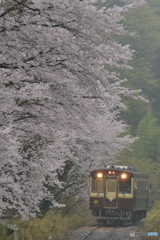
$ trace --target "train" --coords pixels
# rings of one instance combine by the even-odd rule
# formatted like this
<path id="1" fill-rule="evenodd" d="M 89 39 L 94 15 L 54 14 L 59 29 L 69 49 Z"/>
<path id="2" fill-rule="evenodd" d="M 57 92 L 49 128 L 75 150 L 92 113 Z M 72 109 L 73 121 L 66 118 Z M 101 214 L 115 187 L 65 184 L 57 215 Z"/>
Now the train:
<path id="1" fill-rule="evenodd" d="M 149 200 L 149 189 L 151 186 L 149 182 L 149 174 L 142 172 L 138 172 L 136 168 L 129 166 L 120 166 L 112 164 L 103 169 L 99 169 L 91 171 L 89 178 L 90 194 L 90 206 L 91 214 L 92 218 L 97 220 L 105 225 L 109 223 L 116 223 L 124 225 L 124 223 L 130 222 L 133 224 L 135 224 L 142 219 L 145 218 L 147 213 Z"/>

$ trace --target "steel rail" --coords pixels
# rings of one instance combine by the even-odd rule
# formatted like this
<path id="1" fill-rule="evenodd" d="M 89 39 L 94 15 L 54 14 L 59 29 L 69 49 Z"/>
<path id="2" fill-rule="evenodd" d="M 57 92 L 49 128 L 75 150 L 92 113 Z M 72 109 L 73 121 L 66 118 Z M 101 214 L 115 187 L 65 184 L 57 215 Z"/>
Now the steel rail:
<path id="1" fill-rule="evenodd" d="M 86 236 L 81 239 L 82 240 L 83 240 L 87 239 L 90 234 L 96 229 L 99 227 L 97 226 L 93 228 Z M 110 238 L 111 238 L 114 231 L 117 227 L 113 227 L 115 228 L 112 228 L 111 232 L 108 234 L 110 235 L 108 235 L 106 240 L 110 240 Z"/>
<path id="2" fill-rule="evenodd" d="M 105 240 L 109 240 L 111 237 L 114 231 L 117 227 L 114 227 L 111 231 L 107 237 L 107 239 Z"/>
<path id="3" fill-rule="evenodd" d="M 98 228 L 98 226 L 97 226 L 93 228 L 86 236 L 81 239 L 81 240 L 85 240 L 94 230 Z"/>

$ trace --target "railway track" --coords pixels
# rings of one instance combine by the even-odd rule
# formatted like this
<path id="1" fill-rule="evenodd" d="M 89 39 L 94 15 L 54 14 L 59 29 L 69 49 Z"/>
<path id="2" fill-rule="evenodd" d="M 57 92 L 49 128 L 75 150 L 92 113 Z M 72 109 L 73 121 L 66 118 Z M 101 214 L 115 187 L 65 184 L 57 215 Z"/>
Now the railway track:
<path id="1" fill-rule="evenodd" d="M 112 238 L 113 233 L 116 228 L 115 226 L 111 231 L 106 240 L 110 240 L 111 236 Z"/>
<path id="2" fill-rule="evenodd" d="M 74 231 L 63 238 L 63 240 L 112 240 L 116 239 L 123 240 L 127 240 L 131 238 L 130 236 L 132 236 L 130 234 L 132 231 L 137 232 L 141 232 L 144 226 L 144 222 L 143 221 L 138 224 L 133 226 L 132 224 L 119 225 L 109 224 L 105 227 L 100 224 L 94 225 L 96 226 L 88 226 L 80 228 Z"/>
<path id="3" fill-rule="evenodd" d="M 84 238 L 80 239 L 83 240 L 87 239 L 90 234 L 91 236 L 91 234 L 94 230 L 98 228 L 98 226 L 94 227 Z"/>
<path id="4" fill-rule="evenodd" d="M 97 226 L 93 228 L 86 236 L 81 239 L 81 240 L 85 240 L 86 239 L 98 228 L 100 227 Z M 112 236 L 114 231 L 117 227 L 113 227 L 115 228 L 112 228 L 109 234 L 106 239 L 106 240 L 110 240 Z"/>

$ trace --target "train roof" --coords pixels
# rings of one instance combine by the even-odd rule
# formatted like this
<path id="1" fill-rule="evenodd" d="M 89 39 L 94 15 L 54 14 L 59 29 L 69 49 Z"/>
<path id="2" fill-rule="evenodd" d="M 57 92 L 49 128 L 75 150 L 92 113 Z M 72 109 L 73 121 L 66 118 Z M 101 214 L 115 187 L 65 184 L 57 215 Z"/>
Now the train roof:
<path id="1" fill-rule="evenodd" d="M 127 170 L 133 171 L 137 172 L 137 169 L 133 167 L 129 166 L 125 166 L 117 165 L 111 164 L 113 165 L 109 165 L 105 168 L 107 169 L 112 168 L 112 169 L 115 168 L 113 169 Z"/>
<path id="2" fill-rule="evenodd" d="M 117 172 L 125 171 L 131 174 L 132 176 L 138 178 L 136 177 L 140 178 L 138 177 L 143 178 L 149 178 L 149 177 L 148 173 L 142 172 L 137 171 L 137 169 L 133 167 L 129 166 L 112 165 L 110 165 L 106 166 L 108 167 L 102 169 L 98 169 L 91 171 L 91 175 L 98 171 L 107 172 L 109 170 L 113 170 Z"/>

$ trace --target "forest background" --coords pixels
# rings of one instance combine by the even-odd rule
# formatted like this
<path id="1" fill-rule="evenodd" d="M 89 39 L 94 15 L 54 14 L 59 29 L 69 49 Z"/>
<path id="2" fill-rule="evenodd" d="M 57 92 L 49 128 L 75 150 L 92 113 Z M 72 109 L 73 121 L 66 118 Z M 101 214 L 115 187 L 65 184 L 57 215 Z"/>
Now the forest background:
<path id="1" fill-rule="evenodd" d="M 137 33 L 135 38 L 127 37 L 119 37 L 118 40 L 123 44 L 129 43 L 135 51 L 134 57 L 130 64 L 134 69 L 134 71 L 121 71 L 122 76 L 126 77 L 129 81 L 124 84 L 132 89 L 142 89 L 142 95 L 149 100 L 149 104 L 139 100 L 129 99 L 125 99 L 125 103 L 127 106 L 127 110 L 122 117 L 129 124 L 128 131 L 133 137 L 138 137 L 140 138 L 131 145 L 131 151 L 127 149 L 123 150 L 120 155 L 120 164 L 125 164 L 134 166 L 140 171 L 148 172 L 152 186 L 150 193 L 150 208 L 152 207 L 156 200 L 160 201 L 160 187 L 159 189 L 160 181 L 160 2 L 158 0 L 148 1 L 147 4 L 131 10 L 125 14 L 125 19 L 124 23 L 127 30 Z M 119 0 L 114 2 L 118 4 Z"/>

